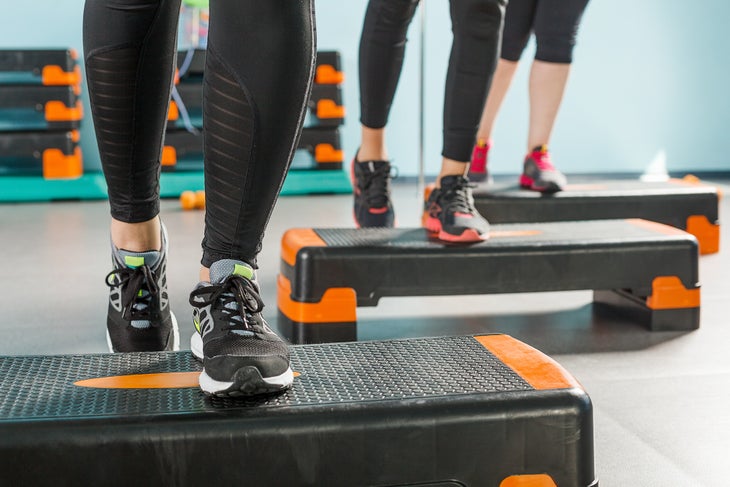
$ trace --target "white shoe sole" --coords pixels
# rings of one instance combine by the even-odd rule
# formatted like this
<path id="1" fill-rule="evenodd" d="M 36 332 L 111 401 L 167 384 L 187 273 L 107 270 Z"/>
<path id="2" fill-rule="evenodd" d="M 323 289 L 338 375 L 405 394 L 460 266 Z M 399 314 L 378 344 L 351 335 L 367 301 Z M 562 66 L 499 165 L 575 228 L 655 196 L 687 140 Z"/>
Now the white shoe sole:
<path id="1" fill-rule="evenodd" d="M 282 390 L 291 386 L 294 378 L 293 373 L 290 367 L 283 373 L 278 376 L 263 378 L 255 366 L 244 367 L 235 373 L 234 381 L 218 381 L 211 378 L 203 368 L 199 378 L 199 385 L 205 394 L 227 396 L 241 396 L 263 394 Z M 194 331 L 190 344 L 192 353 L 197 360 L 203 361 L 203 346 L 202 337 Z"/>

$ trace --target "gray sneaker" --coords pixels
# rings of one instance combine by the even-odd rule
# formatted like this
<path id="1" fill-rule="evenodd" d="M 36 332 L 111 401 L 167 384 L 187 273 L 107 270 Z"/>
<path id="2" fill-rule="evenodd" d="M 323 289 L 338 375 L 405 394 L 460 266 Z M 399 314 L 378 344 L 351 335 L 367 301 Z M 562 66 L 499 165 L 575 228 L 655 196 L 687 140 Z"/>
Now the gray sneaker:
<path id="1" fill-rule="evenodd" d="M 526 156 L 523 167 L 523 172 L 520 178 L 520 185 L 524 188 L 545 193 L 552 193 L 562 191 L 567 184 L 566 177 L 553 166 L 548 151 L 547 146 L 542 145 L 534 148 L 532 152 Z"/>
<path id="2" fill-rule="evenodd" d="M 106 277 L 106 283 L 110 288 L 107 324 L 107 342 L 111 352 L 167 351 L 179 349 L 179 333 L 176 319 L 170 308 L 166 281 L 167 241 L 166 229 L 162 225 L 162 251 L 132 252 L 116 248 L 112 243 L 112 261 L 114 268 Z"/>

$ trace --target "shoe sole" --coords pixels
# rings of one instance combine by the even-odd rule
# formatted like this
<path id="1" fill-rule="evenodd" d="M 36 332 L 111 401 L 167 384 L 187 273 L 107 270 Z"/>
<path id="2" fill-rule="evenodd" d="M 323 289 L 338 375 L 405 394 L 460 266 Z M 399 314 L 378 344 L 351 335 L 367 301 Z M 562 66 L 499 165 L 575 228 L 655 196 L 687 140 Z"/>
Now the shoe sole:
<path id="1" fill-rule="evenodd" d="M 487 180 L 487 172 L 475 172 L 469 171 L 467 175 L 468 178 L 470 182 L 474 182 L 478 183 L 483 182 Z"/>
<path id="2" fill-rule="evenodd" d="M 199 379 L 199 384 L 202 391 L 208 396 L 223 397 L 236 397 L 253 396 L 280 392 L 290 388 L 293 383 L 293 373 L 290 368 L 285 372 L 278 376 L 267 378 L 263 378 L 259 370 L 253 366 L 246 366 L 237 370 L 234 374 L 230 382 L 217 381 L 209 377 L 204 369 L 201 373 Z"/>
<path id="3" fill-rule="evenodd" d="M 171 310 L 171 330 L 173 334 L 173 347 L 170 351 L 179 351 L 180 347 L 180 340 L 179 329 L 177 321 L 175 315 Z M 108 330 L 106 332 L 106 337 L 109 353 L 121 353 L 114 350 Z"/>
<path id="4" fill-rule="evenodd" d="M 290 367 L 282 374 L 278 376 L 263 378 L 259 370 L 253 366 L 245 366 L 235 372 L 231 381 L 218 381 L 211 378 L 204 368 L 199 377 L 199 384 L 202 391 L 208 396 L 223 397 L 237 397 L 252 396 L 279 392 L 290 388 L 293 383 L 293 373 Z M 203 362 L 202 339 L 198 333 L 194 333 L 191 338 L 191 352 L 198 361 Z"/>
<path id="5" fill-rule="evenodd" d="M 559 192 L 563 190 L 563 188 L 557 184 L 552 182 L 544 186 L 540 186 L 536 185 L 534 180 L 528 176 L 522 175 L 520 178 L 520 185 L 522 188 L 543 193 L 552 193 Z"/>
<path id="6" fill-rule="evenodd" d="M 473 243 L 488 240 L 489 236 L 488 234 L 480 234 L 475 230 L 471 229 L 467 229 L 458 235 L 448 233 L 443 230 L 441 223 L 438 219 L 430 217 L 423 218 L 423 226 L 440 240 L 452 243 Z"/>

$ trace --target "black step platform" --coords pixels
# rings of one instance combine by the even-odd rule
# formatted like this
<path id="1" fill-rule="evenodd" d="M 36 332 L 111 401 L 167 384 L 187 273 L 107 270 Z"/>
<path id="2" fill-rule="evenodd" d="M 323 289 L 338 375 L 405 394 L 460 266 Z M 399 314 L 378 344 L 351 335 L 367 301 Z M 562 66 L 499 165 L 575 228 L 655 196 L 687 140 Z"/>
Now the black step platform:
<path id="1" fill-rule="evenodd" d="M 341 59 L 338 51 L 318 51 L 316 55 L 316 68 L 314 84 L 341 84 L 344 80 L 344 75 L 341 68 Z M 190 78 L 200 78 L 204 75 L 206 49 L 193 49 L 188 51 L 188 50 L 179 51 L 177 55 L 177 64 L 180 71 L 180 78 L 183 80 Z"/>
<path id="2" fill-rule="evenodd" d="M 10 131 L 69 130 L 78 128 L 83 117 L 83 108 L 74 87 L 70 86 L 3 86 L 0 90 L 0 131 Z"/>
<path id="3" fill-rule="evenodd" d="M 16 132 L 0 133 L 0 176 L 42 176 L 46 179 L 68 179 L 81 177 L 83 170 L 83 160 L 79 143 L 80 135 L 78 131 L 58 132 Z"/>
<path id="4" fill-rule="evenodd" d="M 50 86 L 68 85 L 79 86 L 82 79 L 81 70 L 77 63 L 78 53 L 72 49 L 11 49 L 9 50 L 0 50 L 0 85 L 11 84 L 34 84 Z"/>
<path id="5" fill-rule="evenodd" d="M 517 223 L 632 218 L 640 218 L 670 225 L 692 233 L 698 240 L 702 255 L 719 251 L 718 189 L 712 185 L 704 184 L 691 177 L 685 180 L 675 179 L 664 182 L 645 182 L 637 180 L 613 180 L 569 185 L 564 191 L 553 194 L 542 194 L 532 191 L 524 190 L 513 184 L 480 185 L 473 192 L 476 208 L 492 223 Z"/>
<path id="6" fill-rule="evenodd" d="M 304 127 L 321 127 L 336 128 L 344 123 L 345 109 L 343 105 L 342 91 L 339 85 L 329 84 L 314 84 L 308 102 L 308 111 Z M 191 125 L 200 128 L 203 123 L 203 89 L 202 80 L 186 80 L 174 86 L 180 101 L 178 108 L 186 111 Z M 184 121 L 181 116 L 171 121 L 174 127 L 184 127 Z"/>
<path id="7" fill-rule="evenodd" d="M 300 346 L 292 346 L 292 366 L 296 376 L 293 388 L 282 395 L 240 400 L 206 398 L 196 386 L 200 367 L 189 352 L 0 358 L 0 485 L 11 485 L 198 486 L 202 485 L 299 486 L 543 486 L 595 486 L 591 400 L 573 377 L 549 357 L 506 335 L 475 336 Z"/>
<path id="8" fill-rule="evenodd" d="M 356 340 L 356 306 L 376 306 L 380 297 L 397 296 L 459 295 L 579 290 L 593 290 L 599 308 L 629 313 L 652 330 L 690 330 L 698 328 L 700 300 L 697 241 L 692 235 L 669 226 L 638 219 L 582 222 L 493 225 L 489 241 L 471 245 L 450 245 L 430 238 L 425 229 L 297 229 L 286 232 L 282 240 L 281 272 L 278 278 L 279 329 L 294 343 L 308 343 Z"/>
<path id="9" fill-rule="evenodd" d="M 296 159 L 305 158 L 307 169 L 330 170 L 341 169 L 344 156 L 339 129 L 335 128 L 303 128 L 295 156 Z M 166 172 L 202 171 L 204 158 L 203 151 L 203 133 L 201 129 L 194 133 L 186 130 L 168 129 L 165 136 L 162 158 L 162 170 Z M 302 169 L 305 163 L 297 161 L 294 167 Z"/>

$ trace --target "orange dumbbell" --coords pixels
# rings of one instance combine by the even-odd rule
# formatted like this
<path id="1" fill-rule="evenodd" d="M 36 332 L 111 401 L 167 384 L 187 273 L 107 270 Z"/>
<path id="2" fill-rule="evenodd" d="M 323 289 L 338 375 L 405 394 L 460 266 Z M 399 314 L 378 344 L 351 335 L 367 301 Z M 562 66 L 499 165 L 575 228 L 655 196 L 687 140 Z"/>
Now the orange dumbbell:
<path id="1" fill-rule="evenodd" d="M 204 209 L 205 207 L 205 192 L 201 190 L 193 192 L 188 190 L 183 192 L 180 196 L 180 204 L 183 210 Z"/>

